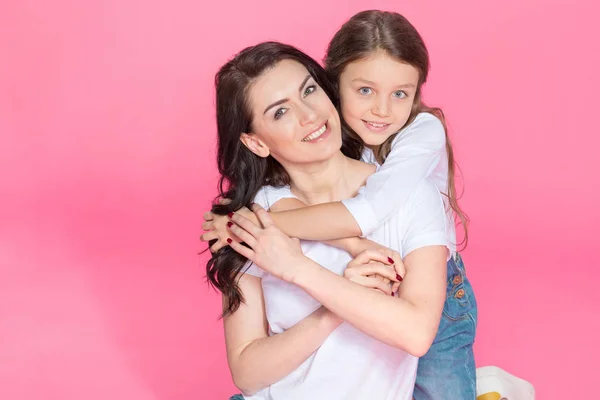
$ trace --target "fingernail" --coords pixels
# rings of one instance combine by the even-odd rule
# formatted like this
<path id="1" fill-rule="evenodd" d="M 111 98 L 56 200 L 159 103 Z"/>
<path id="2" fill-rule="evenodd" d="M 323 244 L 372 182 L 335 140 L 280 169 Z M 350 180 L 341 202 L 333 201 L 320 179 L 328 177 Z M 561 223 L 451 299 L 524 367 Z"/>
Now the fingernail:
<path id="1" fill-rule="evenodd" d="M 393 298 L 395 296 L 394 292 L 392 292 L 391 295 Z"/>
<path id="2" fill-rule="evenodd" d="M 227 241 L 230 245 L 232 243 L 232 239 L 230 238 L 228 238 Z"/>
<path id="3" fill-rule="evenodd" d="M 234 214 L 235 213 L 231 212 L 227 214 L 229 218 L 232 218 Z"/>
<path id="4" fill-rule="evenodd" d="M 396 279 L 401 282 L 403 279 L 399 274 L 396 274 Z"/>
<path id="5" fill-rule="evenodd" d="M 388 257 L 388 261 L 390 264 L 394 264 L 394 262 L 392 258 Z"/>
<path id="6" fill-rule="evenodd" d="M 228 229 L 229 228 L 234 224 L 232 222 L 228 222 L 227 225 Z"/>

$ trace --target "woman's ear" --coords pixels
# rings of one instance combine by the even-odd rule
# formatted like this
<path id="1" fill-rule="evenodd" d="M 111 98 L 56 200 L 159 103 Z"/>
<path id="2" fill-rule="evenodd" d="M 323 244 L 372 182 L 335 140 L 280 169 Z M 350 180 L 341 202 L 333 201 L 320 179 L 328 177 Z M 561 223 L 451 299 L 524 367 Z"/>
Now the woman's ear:
<path id="1" fill-rule="evenodd" d="M 243 144 L 252 152 L 258 156 L 264 158 L 268 157 L 270 154 L 270 150 L 265 143 L 260 140 L 255 134 L 242 133 L 240 139 Z"/>

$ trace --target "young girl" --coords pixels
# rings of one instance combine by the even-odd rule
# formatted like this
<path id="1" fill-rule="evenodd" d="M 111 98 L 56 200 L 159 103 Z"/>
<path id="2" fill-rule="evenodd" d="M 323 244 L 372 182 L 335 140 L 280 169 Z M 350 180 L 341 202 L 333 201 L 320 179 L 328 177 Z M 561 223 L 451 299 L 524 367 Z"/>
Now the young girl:
<path id="1" fill-rule="evenodd" d="M 341 27 L 329 44 L 325 61 L 329 78 L 337 87 L 341 99 L 340 109 L 346 133 L 358 136 L 364 144 L 363 160 L 377 165 L 377 172 L 369 177 L 365 185 L 354 198 L 270 214 L 276 225 L 289 236 L 307 240 L 351 239 L 331 243 L 349 251 L 353 256 L 374 246 L 371 242 L 351 238 L 367 236 L 389 219 L 397 210 L 407 207 L 410 196 L 422 180 L 430 181 L 446 196 L 449 242 L 455 244 L 454 215 L 458 217 L 466 228 L 466 219 L 457 202 L 454 184 L 454 162 L 451 144 L 447 135 L 441 110 L 425 106 L 421 94 L 429 69 L 428 52 L 420 35 L 406 19 L 397 13 L 377 11 L 365 11 L 354 16 Z M 427 354 L 420 358 L 414 396 L 415 400 L 430 399 L 475 399 L 475 369 L 473 346 L 477 317 L 476 301 L 471 286 L 466 277 L 462 260 L 454 245 L 447 263 L 447 295 L 442 318 L 435 341 Z M 226 220 L 209 212 L 204 228 L 216 230 L 203 235 L 203 240 L 218 240 L 210 247 L 213 252 L 226 244 L 231 235 L 225 228 Z M 239 213 L 256 221 L 252 213 L 242 208 Z"/>

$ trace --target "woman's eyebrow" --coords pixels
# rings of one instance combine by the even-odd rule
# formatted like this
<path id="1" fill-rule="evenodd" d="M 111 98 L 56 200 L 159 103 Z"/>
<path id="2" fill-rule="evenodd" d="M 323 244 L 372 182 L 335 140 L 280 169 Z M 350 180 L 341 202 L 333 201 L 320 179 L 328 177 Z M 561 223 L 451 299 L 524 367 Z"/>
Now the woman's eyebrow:
<path id="1" fill-rule="evenodd" d="M 290 99 L 286 98 L 277 101 L 267 106 L 263 114 L 263 115 L 267 113 L 270 109 L 276 106 L 284 103 L 288 101 Z M 312 76 L 309 73 L 304 79 L 301 84 L 299 88 L 299 92 L 301 92 L 303 87 L 304 87 L 307 82 Z"/>

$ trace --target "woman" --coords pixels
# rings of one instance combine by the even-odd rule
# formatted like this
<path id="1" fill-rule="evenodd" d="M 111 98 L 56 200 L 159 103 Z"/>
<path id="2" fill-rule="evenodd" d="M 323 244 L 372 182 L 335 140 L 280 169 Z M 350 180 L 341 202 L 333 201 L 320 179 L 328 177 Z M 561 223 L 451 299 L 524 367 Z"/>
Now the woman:
<path id="1" fill-rule="evenodd" d="M 353 259 L 345 252 L 318 242 L 302 242 L 302 248 L 276 228 L 264 210 L 253 206 L 263 226 L 259 227 L 239 215 L 232 215 L 232 232 L 248 246 L 229 239 L 230 246 L 216 252 L 207 265 L 209 279 L 224 295 L 224 321 L 228 359 L 234 381 L 248 399 L 363 399 L 410 399 L 413 391 L 418 358 L 428 350 L 436 334 L 445 298 L 446 262 L 448 258 L 447 226 L 443 199 L 434 185 L 424 180 L 415 190 L 406 206 L 367 237 L 372 240 L 399 252 L 404 260 L 405 275 L 397 296 L 376 274 L 395 282 L 402 280 L 388 265 L 392 263 L 380 252 L 368 251 Z M 244 50 L 217 73 L 217 121 L 219 136 L 218 163 L 221 177 L 221 195 L 230 202 L 213 206 L 213 212 L 224 215 L 254 202 L 273 211 L 292 208 L 299 203 L 310 205 L 352 198 L 376 168 L 358 161 L 359 148 L 349 137 L 343 140 L 335 93 L 319 63 L 292 47 L 276 43 L 264 43 Z"/>
<path id="2" fill-rule="evenodd" d="M 464 229 L 464 247 L 467 242 L 467 219 L 459 205 L 454 182 L 454 155 L 442 109 L 429 107 L 423 102 L 422 89 L 429 75 L 429 52 L 421 35 L 407 19 L 398 13 L 368 9 L 354 15 L 335 33 L 327 48 L 324 65 L 330 81 L 335 85 L 340 98 L 339 110 L 345 130 L 364 144 L 362 160 L 379 166 L 355 197 L 336 202 L 323 203 L 270 214 L 278 228 L 289 236 L 306 240 L 333 241 L 354 256 L 374 245 L 357 239 L 334 240 L 368 235 L 405 205 L 415 188 L 423 178 L 431 181 L 445 195 L 450 243 L 456 243 L 455 222 L 460 220 Z M 459 399 L 475 399 L 475 365 L 473 349 L 477 319 L 477 303 L 460 254 L 455 247 L 447 263 L 447 298 L 436 338 L 428 353 L 420 358 L 414 394 L 415 400 L 446 398 Z M 210 246 L 213 252 L 226 245 L 231 233 L 227 228 L 228 217 L 209 213 L 205 214 L 204 239 L 219 239 Z M 253 213 L 243 207 L 236 212 L 258 223 Z"/>

